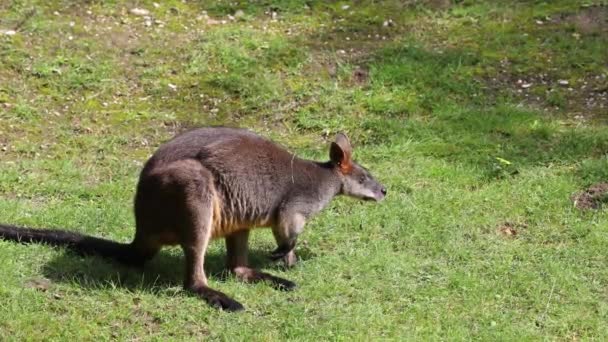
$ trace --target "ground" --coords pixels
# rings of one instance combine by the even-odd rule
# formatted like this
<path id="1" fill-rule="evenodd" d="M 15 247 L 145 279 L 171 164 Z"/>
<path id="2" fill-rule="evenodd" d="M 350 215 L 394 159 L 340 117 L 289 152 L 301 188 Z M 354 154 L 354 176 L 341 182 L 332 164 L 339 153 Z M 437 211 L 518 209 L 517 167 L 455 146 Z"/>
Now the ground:
<path id="1" fill-rule="evenodd" d="M 274 245 L 269 230 L 255 231 L 252 243 L 254 265 L 299 283 L 296 292 L 282 293 L 264 284 L 246 285 L 223 273 L 223 242 L 212 243 L 207 261 L 211 285 L 237 298 L 248 310 L 237 314 L 218 312 L 181 290 L 182 256 L 180 249 L 166 249 L 140 273 L 97 258 L 83 258 L 45 246 L 0 242 L 0 335 L 16 340 L 79 339 L 161 340 L 168 339 L 390 339 L 571 340 L 608 338 L 608 214 L 604 189 L 608 176 L 608 3 L 604 1 L 497 1 L 441 0 L 324 2 L 320 1 L 60 1 L 11 0 L 0 3 L 0 222 L 37 227 L 59 227 L 128 242 L 133 234 L 132 198 L 140 167 L 159 144 L 189 127 L 218 124 L 247 127 L 288 147 L 302 157 L 328 160 L 328 143 L 339 130 L 348 133 L 355 146 L 355 158 L 372 171 L 389 189 L 387 200 L 376 205 L 340 198 L 308 224 L 299 244 L 300 265 L 288 271 L 266 259 Z M 594 196 L 592 205 L 580 206 L 581 200 Z"/>

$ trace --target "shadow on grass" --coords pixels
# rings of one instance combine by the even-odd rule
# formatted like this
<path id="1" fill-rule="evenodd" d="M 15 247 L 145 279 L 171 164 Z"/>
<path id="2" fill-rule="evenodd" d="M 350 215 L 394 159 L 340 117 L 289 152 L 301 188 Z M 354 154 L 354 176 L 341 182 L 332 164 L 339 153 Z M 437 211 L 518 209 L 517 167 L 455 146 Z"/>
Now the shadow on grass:
<path id="1" fill-rule="evenodd" d="M 131 268 L 109 260 L 94 256 L 81 257 L 68 251 L 56 257 L 45 265 L 42 272 L 45 277 L 55 282 L 62 282 L 75 283 L 84 288 L 95 289 L 112 288 L 116 287 L 134 291 L 143 291 L 151 293 L 162 293 L 177 287 L 181 288 L 185 274 L 184 256 L 179 248 L 172 248 L 163 250 L 142 268 Z M 225 268 L 225 254 L 221 252 L 211 252 L 206 255 L 205 262 L 205 269 L 208 279 L 224 281 L 231 277 Z M 254 249 L 249 252 L 250 265 L 255 268 L 272 271 L 282 269 L 283 266 L 270 260 L 268 251 Z M 315 257 L 307 249 L 299 250 L 298 259 L 305 260 Z"/>

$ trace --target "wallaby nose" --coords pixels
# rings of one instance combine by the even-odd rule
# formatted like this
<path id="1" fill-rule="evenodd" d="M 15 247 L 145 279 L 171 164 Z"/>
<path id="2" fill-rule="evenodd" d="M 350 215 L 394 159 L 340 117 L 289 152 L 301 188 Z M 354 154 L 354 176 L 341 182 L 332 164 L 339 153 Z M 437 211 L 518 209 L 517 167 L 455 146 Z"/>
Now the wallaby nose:
<path id="1" fill-rule="evenodd" d="M 387 194 L 387 190 L 384 186 L 381 190 L 381 192 L 384 196 L 385 195 Z"/>

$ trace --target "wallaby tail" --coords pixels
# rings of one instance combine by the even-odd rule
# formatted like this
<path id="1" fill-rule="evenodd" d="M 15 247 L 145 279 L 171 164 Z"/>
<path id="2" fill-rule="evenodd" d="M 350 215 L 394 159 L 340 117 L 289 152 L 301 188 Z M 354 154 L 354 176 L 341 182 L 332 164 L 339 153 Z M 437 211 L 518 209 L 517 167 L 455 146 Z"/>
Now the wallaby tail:
<path id="1" fill-rule="evenodd" d="M 139 265 L 141 261 L 130 244 L 121 243 L 68 231 L 51 229 L 36 229 L 0 224 L 0 239 L 24 243 L 42 243 L 54 246 L 64 247 L 81 255 L 96 255 L 112 259 L 128 265 Z"/>

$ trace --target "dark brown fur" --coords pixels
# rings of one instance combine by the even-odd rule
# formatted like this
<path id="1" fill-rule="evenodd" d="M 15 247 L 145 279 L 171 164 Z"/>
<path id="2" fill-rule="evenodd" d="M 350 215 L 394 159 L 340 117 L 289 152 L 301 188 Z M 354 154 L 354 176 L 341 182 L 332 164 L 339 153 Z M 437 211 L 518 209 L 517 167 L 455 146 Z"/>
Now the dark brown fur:
<path id="1" fill-rule="evenodd" d="M 116 259 L 127 264 L 142 265 L 166 245 L 180 245 L 184 251 L 186 264 L 185 288 L 195 293 L 215 307 L 233 311 L 243 309 L 242 305 L 224 294 L 208 287 L 204 266 L 204 257 L 209 241 L 214 238 L 225 237 L 227 250 L 227 267 L 240 279 L 247 282 L 268 281 L 277 288 L 289 290 L 295 287 L 295 283 L 249 268 L 247 255 L 249 230 L 256 227 L 270 226 L 279 247 L 272 253 L 272 258 L 283 259 L 290 267 L 297 260 L 293 249 L 307 219 L 325 207 L 333 197 L 341 193 L 365 199 L 381 200 L 387 192 L 367 171 L 352 161 L 350 144 L 344 135 L 339 135 L 330 150 L 331 161 L 322 163 L 300 159 L 272 142 L 246 130 L 229 128 L 201 128 L 178 136 L 165 144 L 149 159 L 141 173 L 135 198 L 136 233 L 132 244 L 123 244 L 58 230 L 42 230 L 0 225 L 0 237 L 25 242 L 45 242 L 69 247 L 84 254 L 97 254 Z"/>

